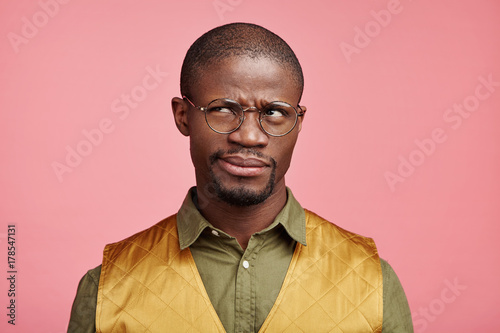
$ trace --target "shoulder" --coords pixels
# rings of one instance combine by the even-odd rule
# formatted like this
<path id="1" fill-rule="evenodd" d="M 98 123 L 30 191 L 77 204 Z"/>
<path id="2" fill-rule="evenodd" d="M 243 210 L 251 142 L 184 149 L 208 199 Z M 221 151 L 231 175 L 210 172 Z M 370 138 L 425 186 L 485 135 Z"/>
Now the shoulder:
<path id="1" fill-rule="evenodd" d="M 144 251 L 148 251 L 158 243 L 162 239 L 171 235 L 176 239 L 178 238 L 176 220 L 176 214 L 164 219 L 152 226 L 120 241 L 106 245 L 104 252 L 105 257 L 110 258 L 117 257 L 123 253 L 127 253 L 134 249 L 143 249 Z M 134 244 L 139 246 L 130 246 Z"/>
<path id="2" fill-rule="evenodd" d="M 358 244 L 367 246 L 371 248 L 371 250 L 376 252 L 376 248 L 375 243 L 372 238 L 363 236 L 345 229 L 331 222 L 311 211 L 305 209 L 306 217 L 306 227 L 307 239 L 316 235 L 321 237 L 324 240 L 328 240 L 337 243 L 343 242 L 345 240 L 350 240 L 350 243 Z"/>
<path id="3" fill-rule="evenodd" d="M 86 278 L 93 283 L 97 285 L 98 285 L 101 271 L 101 265 L 98 266 L 88 271 L 84 278 Z"/>
<path id="4" fill-rule="evenodd" d="M 98 286 L 101 272 L 101 265 L 87 271 L 86 273 L 81 279 L 78 286 L 78 293 L 87 291 L 93 289 L 93 288 Z"/>

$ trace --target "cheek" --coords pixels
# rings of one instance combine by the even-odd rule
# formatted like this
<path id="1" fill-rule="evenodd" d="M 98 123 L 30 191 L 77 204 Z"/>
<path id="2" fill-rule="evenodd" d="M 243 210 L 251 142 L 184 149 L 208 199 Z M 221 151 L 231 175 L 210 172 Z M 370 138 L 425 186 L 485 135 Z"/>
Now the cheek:
<path id="1" fill-rule="evenodd" d="M 287 171 L 290 165 L 291 159 L 293 154 L 293 150 L 297 139 L 297 134 L 288 138 L 288 140 L 282 142 L 276 145 L 275 153 L 274 157 L 277 163 L 277 171 L 278 175 L 276 176 L 282 177 Z M 288 134 L 291 135 L 292 133 Z"/>
<path id="2" fill-rule="evenodd" d="M 200 124 L 203 126 L 197 127 L 190 127 L 190 150 L 192 162 L 196 170 L 203 173 L 208 172 L 210 165 L 210 156 L 223 146 L 221 140 L 223 136 L 216 133 L 209 129 L 206 124 Z"/>
<path id="3" fill-rule="evenodd" d="M 200 170 L 208 168 L 210 154 L 212 154 L 210 147 L 209 141 L 203 139 L 200 135 L 190 135 L 190 149 L 191 157 L 194 167 L 198 170 Z"/>
<path id="4" fill-rule="evenodd" d="M 189 133 L 190 147 L 191 158 L 194 165 L 196 169 L 200 168 L 204 164 L 206 164 L 205 160 L 210 153 L 209 150 L 210 145 L 209 142 L 208 133 L 206 133 L 206 125 L 203 118 L 196 114 L 190 113 L 192 114 L 188 114 Z"/>

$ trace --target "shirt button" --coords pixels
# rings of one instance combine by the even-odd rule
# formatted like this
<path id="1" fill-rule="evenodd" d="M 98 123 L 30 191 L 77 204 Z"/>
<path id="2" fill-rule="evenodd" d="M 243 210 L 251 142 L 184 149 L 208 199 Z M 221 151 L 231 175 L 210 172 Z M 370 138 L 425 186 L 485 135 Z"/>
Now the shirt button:
<path id="1" fill-rule="evenodd" d="M 219 236 L 219 232 L 215 230 L 213 230 L 211 231 L 213 235 L 218 236 Z"/>
<path id="2" fill-rule="evenodd" d="M 248 269 L 250 265 L 249 266 L 249 262 L 245 260 L 244 262 L 243 260 L 243 267 L 246 269 Z"/>

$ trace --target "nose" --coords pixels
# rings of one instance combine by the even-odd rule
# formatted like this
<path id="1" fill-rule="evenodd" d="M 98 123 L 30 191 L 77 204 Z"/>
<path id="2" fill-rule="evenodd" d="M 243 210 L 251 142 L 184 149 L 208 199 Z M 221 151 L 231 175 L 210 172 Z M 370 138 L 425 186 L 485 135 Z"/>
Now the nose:
<path id="1" fill-rule="evenodd" d="M 233 132 L 228 135 L 228 140 L 233 143 L 236 143 L 242 146 L 247 147 L 263 147 L 267 146 L 269 140 L 269 136 L 264 132 L 259 123 L 259 112 L 256 108 L 252 107 L 245 110 L 244 115 L 244 121 L 237 130 Z"/>

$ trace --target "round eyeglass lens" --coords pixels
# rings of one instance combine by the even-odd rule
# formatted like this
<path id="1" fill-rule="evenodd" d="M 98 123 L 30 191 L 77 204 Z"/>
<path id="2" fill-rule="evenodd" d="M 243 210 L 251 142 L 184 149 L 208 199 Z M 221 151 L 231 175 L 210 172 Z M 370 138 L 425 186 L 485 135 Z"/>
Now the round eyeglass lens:
<path id="1" fill-rule="evenodd" d="M 243 114 L 241 105 L 233 101 L 225 99 L 218 99 L 213 101 L 209 104 L 205 113 L 207 123 L 211 128 L 217 132 L 222 133 L 229 133 L 236 129 L 240 124 L 243 118 Z"/>
<path id="2" fill-rule="evenodd" d="M 269 134 L 275 136 L 280 136 L 284 135 L 288 133 L 295 127 L 297 120 L 297 112 L 292 106 L 287 103 L 283 102 L 272 102 L 264 107 L 261 112 L 261 125 L 264 130 Z"/>

